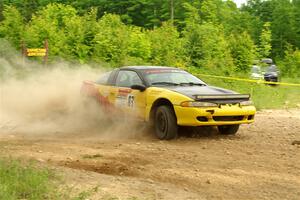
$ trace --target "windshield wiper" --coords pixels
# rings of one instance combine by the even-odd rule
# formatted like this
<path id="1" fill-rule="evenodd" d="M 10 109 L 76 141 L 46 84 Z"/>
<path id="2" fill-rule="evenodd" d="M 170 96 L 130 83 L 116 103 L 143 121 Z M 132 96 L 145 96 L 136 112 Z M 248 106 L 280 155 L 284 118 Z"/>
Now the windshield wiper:
<path id="1" fill-rule="evenodd" d="M 179 85 L 179 84 L 171 82 L 155 82 L 150 85 L 172 85 L 176 86 Z"/>
<path id="2" fill-rule="evenodd" d="M 186 83 L 181 83 L 178 85 L 182 85 L 180 86 L 184 85 L 195 86 L 193 85 L 200 86 L 206 86 L 206 84 L 202 83 L 188 82 L 184 82 Z"/>

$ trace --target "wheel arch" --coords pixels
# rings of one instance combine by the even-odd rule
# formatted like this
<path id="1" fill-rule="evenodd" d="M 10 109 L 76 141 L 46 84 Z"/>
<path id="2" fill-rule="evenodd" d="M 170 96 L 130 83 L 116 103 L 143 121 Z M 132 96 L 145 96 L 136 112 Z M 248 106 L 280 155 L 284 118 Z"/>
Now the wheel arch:
<path id="1" fill-rule="evenodd" d="M 149 120 L 150 124 L 152 124 L 153 126 L 155 114 L 156 109 L 160 106 L 165 105 L 169 106 L 174 112 L 176 119 L 177 121 L 177 117 L 174 109 L 173 103 L 172 105 L 171 101 L 166 98 L 160 98 L 156 100 L 155 100 L 153 104 L 152 105 L 149 116 Z"/>

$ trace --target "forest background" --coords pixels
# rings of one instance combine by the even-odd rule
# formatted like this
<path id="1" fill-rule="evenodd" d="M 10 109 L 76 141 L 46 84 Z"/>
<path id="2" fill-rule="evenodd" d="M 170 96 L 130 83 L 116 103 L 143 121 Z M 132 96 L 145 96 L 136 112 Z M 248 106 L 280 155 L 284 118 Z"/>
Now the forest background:
<path id="1" fill-rule="evenodd" d="M 284 76 L 293 77 L 300 77 L 300 0 L 269 0 L 265 1 L 257 0 L 250 0 L 239 9 L 233 1 L 211 0 L 130 0 L 117 1 L 111 0 L 23 0 L 0 0 L 0 38 L 5 38 L 15 48 L 20 50 L 22 40 L 28 47 L 35 48 L 43 47 L 44 39 L 49 39 L 50 61 L 59 58 L 73 62 L 88 63 L 105 63 L 110 66 L 116 67 L 124 65 L 141 64 L 163 65 L 183 67 L 193 67 L 218 74 L 231 74 L 237 72 L 248 72 L 254 60 L 269 57 L 273 59 L 280 68 Z M 5 49 L 4 39 L 1 48 Z"/>

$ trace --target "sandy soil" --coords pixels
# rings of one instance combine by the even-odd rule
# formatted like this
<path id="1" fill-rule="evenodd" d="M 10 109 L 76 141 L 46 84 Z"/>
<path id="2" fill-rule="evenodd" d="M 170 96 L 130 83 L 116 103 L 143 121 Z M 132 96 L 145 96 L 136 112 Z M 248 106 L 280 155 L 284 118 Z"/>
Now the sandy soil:
<path id="1" fill-rule="evenodd" d="M 77 190 L 92 190 L 90 199 L 279 199 L 300 200 L 300 110 L 265 110 L 258 113 L 254 124 L 241 126 L 239 133 L 234 136 L 220 136 L 215 131 L 199 130 L 190 136 L 184 135 L 177 140 L 169 141 L 160 141 L 149 135 L 133 139 L 109 139 L 101 137 L 100 134 L 82 132 L 67 134 L 56 133 L 42 134 L 19 133 L 1 134 L 4 127 L 0 127 L 0 155 L 36 160 L 58 170 L 64 176 L 65 184 L 73 187 Z"/>

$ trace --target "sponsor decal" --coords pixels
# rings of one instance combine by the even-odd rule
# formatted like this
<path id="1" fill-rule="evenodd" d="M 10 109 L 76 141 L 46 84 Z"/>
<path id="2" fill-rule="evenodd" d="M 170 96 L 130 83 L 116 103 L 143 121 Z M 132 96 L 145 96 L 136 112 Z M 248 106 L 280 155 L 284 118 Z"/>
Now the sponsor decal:
<path id="1" fill-rule="evenodd" d="M 127 96 L 130 92 L 131 94 L 132 89 L 124 88 L 126 89 L 119 89 L 117 97 L 118 96 Z"/>
<path id="2" fill-rule="evenodd" d="M 128 106 L 129 107 L 133 107 L 134 103 L 134 96 L 130 94 L 132 91 L 131 89 L 125 88 L 121 88 L 123 89 L 119 89 L 118 92 L 116 99 L 115 104 L 117 107 L 124 107 Z"/>

